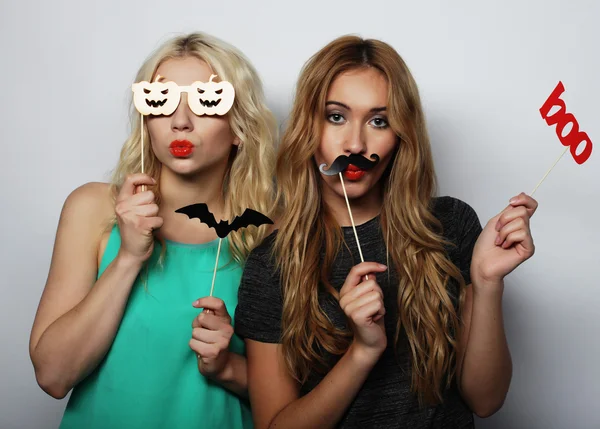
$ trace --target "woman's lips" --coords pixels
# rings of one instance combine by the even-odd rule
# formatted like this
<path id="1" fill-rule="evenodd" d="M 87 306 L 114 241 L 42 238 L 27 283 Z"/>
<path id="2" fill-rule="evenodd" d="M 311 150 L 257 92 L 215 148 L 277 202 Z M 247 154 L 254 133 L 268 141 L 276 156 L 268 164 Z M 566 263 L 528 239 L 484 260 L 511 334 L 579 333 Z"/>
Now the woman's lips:
<path id="1" fill-rule="evenodd" d="M 194 149 L 194 145 L 190 141 L 184 140 L 176 140 L 170 143 L 169 149 L 172 155 L 176 157 L 181 158 L 187 157 L 191 155 Z"/>
<path id="2" fill-rule="evenodd" d="M 366 171 L 358 167 L 351 164 L 344 170 L 343 174 L 345 178 L 351 181 L 356 181 L 362 178 L 366 173 Z"/>

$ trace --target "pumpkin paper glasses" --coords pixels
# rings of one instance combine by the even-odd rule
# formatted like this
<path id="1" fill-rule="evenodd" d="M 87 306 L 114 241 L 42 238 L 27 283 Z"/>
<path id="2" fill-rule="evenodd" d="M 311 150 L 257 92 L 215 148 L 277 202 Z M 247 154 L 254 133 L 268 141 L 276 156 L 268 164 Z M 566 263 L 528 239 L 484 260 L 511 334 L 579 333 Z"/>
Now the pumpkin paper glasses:
<path id="1" fill-rule="evenodd" d="M 141 137 L 141 172 L 144 173 L 144 115 L 171 115 L 177 108 L 180 102 L 182 92 L 186 92 L 188 104 L 193 113 L 199 116 L 204 115 L 224 115 L 229 111 L 233 104 L 235 96 L 235 91 L 231 83 L 226 81 L 212 82 L 217 75 L 211 75 L 208 82 L 197 81 L 188 86 L 180 86 L 173 82 L 160 82 L 161 76 L 157 75 L 153 83 L 145 81 L 132 84 L 132 90 L 134 94 L 134 104 L 141 117 L 140 125 Z"/>
<path id="2" fill-rule="evenodd" d="M 216 75 L 211 75 L 208 83 L 197 81 L 188 86 L 180 86 L 173 82 L 160 82 L 161 77 L 159 74 L 153 83 L 145 81 L 132 84 L 132 90 L 134 94 L 134 103 L 137 110 L 143 115 L 171 115 L 179 105 L 182 92 L 186 92 L 188 96 L 188 104 L 191 110 L 197 115 L 225 115 L 233 105 L 235 94 L 233 86 L 228 81 L 212 82 Z"/>

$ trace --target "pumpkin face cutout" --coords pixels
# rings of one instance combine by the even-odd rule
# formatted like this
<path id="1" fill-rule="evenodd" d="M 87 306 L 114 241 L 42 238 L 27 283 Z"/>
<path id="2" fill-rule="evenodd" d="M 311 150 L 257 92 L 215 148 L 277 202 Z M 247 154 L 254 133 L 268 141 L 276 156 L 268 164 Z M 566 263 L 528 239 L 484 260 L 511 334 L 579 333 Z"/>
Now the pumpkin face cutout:
<path id="1" fill-rule="evenodd" d="M 134 105 L 139 112 L 144 115 L 171 115 L 177 108 L 180 101 L 180 88 L 175 82 L 156 82 L 150 83 L 146 81 L 132 84 L 132 89 L 134 93 Z"/>
<path id="2" fill-rule="evenodd" d="M 188 103 L 192 111 L 197 115 L 224 115 L 229 111 L 233 104 L 235 96 L 235 91 L 232 85 L 228 81 L 212 82 L 216 75 L 211 75 L 209 82 L 195 82 L 189 87 L 188 94 Z"/>

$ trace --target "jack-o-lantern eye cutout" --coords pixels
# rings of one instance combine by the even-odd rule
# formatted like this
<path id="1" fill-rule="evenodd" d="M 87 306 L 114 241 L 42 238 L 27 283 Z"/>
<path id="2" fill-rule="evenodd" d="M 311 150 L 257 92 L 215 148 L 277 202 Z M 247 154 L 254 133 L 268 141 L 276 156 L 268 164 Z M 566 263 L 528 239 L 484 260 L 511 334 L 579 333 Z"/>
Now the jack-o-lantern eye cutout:
<path id="1" fill-rule="evenodd" d="M 156 82 L 150 83 L 146 81 L 132 84 L 132 89 L 134 93 L 134 105 L 139 112 L 144 115 L 170 115 L 176 110 L 180 100 L 180 88 L 175 82 Z"/>
<path id="2" fill-rule="evenodd" d="M 194 82 L 190 87 L 190 91 L 188 91 L 188 102 L 191 110 L 197 115 L 225 115 L 231 108 L 233 104 L 235 96 L 235 91 L 232 84 L 226 81 L 216 82 L 212 80 L 217 76 L 212 74 L 208 82 Z"/>

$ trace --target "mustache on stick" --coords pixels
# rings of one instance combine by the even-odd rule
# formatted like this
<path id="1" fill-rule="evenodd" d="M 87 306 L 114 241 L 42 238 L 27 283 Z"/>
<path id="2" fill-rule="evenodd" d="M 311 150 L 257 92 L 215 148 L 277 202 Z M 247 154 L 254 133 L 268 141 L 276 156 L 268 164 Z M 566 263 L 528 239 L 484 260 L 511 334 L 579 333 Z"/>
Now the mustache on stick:
<path id="1" fill-rule="evenodd" d="M 378 163 L 380 158 L 377 154 L 373 154 L 369 157 L 374 161 L 371 161 L 362 155 L 356 154 L 352 154 L 348 156 L 344 155 L 338 156 L 328 169 L 325 171 L 326 163 L 320 164 L 319 169 L 322 174 L 331 176 L 339 174 L 347 168 L 351 164 L 364 170 L 368 170 L 373 168 Z"/>

